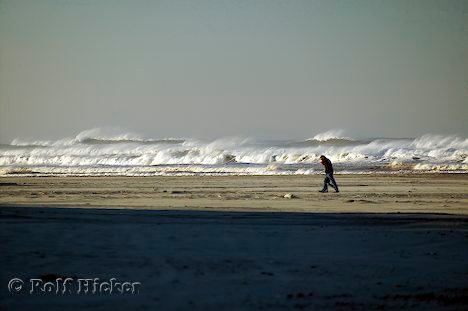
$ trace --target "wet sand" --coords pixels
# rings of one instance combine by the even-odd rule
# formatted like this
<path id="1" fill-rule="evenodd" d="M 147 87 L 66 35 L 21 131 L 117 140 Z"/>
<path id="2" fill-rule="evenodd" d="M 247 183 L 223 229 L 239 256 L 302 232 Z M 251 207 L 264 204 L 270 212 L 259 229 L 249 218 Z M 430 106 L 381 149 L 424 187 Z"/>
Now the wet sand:
<path id="1" fill-rule="evenodd" d="M 145 310 L 388 310 L 466 310 L 468 303 L 468 203 L 468 181 L 466 175 L 374 176 L 336 176 L 343 192 L 320 194 L 321 176 L 245 177 L 64 178 L 0 178 L 0 244 L 2 248 L 0 310 L 73 309 L 113 310 L 118 309 Z M 28 293 L 30 278 L 53 281 L 59 277 L 76 280 L 83 278 L 140 282 L 139 294 L 76 294 Z M 20 278 L 26 282 L 19 293 L 8 292 L 7 284 L 11 278 Z M 294 194 L 292 199 L 283 198 L 286 193 Z"/>

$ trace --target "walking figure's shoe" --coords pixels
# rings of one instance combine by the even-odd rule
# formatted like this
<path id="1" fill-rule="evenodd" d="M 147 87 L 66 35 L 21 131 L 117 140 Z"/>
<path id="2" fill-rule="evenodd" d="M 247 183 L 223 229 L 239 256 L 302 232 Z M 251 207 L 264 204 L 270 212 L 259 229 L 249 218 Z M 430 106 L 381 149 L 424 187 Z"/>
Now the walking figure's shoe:
<path id="1" fill-rule="evenodd" d="M 323 193 L 327 193 L 329 191 L 327 190 L 321 190 L 317 192 Z"/>

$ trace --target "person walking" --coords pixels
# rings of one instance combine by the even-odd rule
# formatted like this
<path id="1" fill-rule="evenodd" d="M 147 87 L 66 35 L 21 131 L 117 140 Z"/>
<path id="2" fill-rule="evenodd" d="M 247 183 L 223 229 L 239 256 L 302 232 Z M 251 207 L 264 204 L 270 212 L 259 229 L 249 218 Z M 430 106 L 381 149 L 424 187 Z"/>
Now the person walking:
<path id="1" fill-rule="evenodd" d="M 325 176 L 323 188 L 318 192 L 324 193 L 328 192 L 328 185 L 335 189 L 336 192 L 339 192 L 338 186 L 333 176 L 333 167 L 331 161 L 323 155 L 321 155 L 320 158 L 321 164 L 324 165 L 325 169 Z"/>

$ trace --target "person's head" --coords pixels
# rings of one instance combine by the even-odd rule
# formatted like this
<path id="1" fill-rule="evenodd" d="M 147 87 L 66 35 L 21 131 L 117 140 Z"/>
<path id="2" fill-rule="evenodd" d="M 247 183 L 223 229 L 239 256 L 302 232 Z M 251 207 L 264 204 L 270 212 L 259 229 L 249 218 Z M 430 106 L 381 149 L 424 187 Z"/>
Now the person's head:
<path id="1" fill-rule="evenodd" d="M 326 162 L 325 161 L 326 157 L 323 155 L 320 156 L 320 161 L 322 164 Z"/>

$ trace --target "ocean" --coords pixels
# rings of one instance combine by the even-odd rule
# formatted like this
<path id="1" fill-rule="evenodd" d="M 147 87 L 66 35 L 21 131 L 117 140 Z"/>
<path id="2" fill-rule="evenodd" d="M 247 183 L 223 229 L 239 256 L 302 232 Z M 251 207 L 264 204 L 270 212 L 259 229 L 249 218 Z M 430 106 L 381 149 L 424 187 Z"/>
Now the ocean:
<path id="1" fill-rule="evenodd" d="M 81 132 L 77 136 L 53 141 L 24 140 L 16 139 L 9 144 L 0 145 L 0 176 L 55 176 L 133 176 L 180 175 L 266 175 L 319 174 L 324 172 L 318 158 L 323 154 L 332 160 L 336 174 L 346 174 L 430 173 L 468 173 L 468 138 L 455 136 L 429 135 L 413 138 L 355 138 L 347 136 L 343 131 L 328 131 L 303 140 L 263 140 L 233 137 L 210 140 L 179 138 L 152 139 L 129 133 L 109 133 L 102 129 L 92 129 Z"/>

